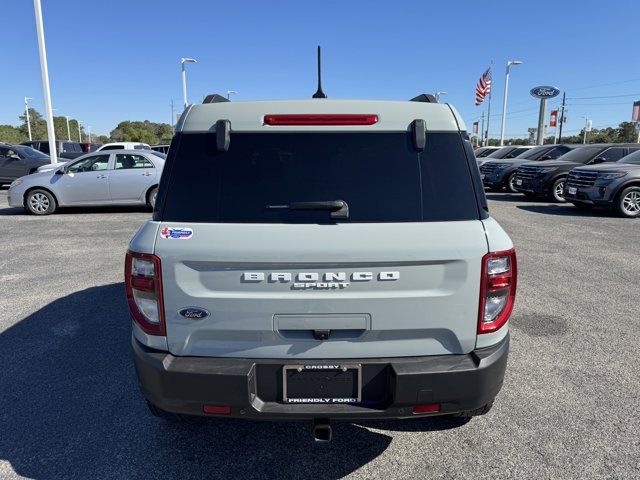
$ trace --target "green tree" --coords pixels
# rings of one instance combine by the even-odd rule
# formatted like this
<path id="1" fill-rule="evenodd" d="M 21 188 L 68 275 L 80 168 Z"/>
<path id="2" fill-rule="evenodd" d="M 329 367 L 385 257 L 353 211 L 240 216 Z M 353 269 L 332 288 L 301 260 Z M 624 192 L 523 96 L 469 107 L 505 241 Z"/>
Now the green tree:
<path id="1" fill-rule="evenodd" d="M 28 140 L 28 136 L 23 134 L 21 130 L 17 127 L 9 125 L 0 125 L 0 142 L 4 142 L 14 144 L 18 144 L 27 140 Z"/>
<path id="2" fill-rule="evenodd" d="M 173 134 L 171 126 L 165 123 L 157 123 L 146 120 L 144 121 L 124 121 L 119 123 L 110 133 L 111 138 L 115 141 L 128 141 L 141 142 L 151 144 L 156 144 L 161 142 L 170 140 Z"/>

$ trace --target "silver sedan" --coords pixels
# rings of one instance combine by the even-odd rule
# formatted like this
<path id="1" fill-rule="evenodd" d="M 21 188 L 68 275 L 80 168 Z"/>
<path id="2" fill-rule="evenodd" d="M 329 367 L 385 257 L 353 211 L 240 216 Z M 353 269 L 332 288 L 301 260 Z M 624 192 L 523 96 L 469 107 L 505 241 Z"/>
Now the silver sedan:
<path id="1" fill-rule="evenodd" d="M 120 205 L 147 205 L 154 206 L 157 193 L 157 188 L 165 161 L 159 156 L 150 151 L 130 150 L 92 152 L 53 170 L 24 176 L 14 181 L 8 192 L 9 205 L 13 207 L 24 207 L 30 214 L 45 215 L 53 213 L 58 207 L 75 206 Z"/>

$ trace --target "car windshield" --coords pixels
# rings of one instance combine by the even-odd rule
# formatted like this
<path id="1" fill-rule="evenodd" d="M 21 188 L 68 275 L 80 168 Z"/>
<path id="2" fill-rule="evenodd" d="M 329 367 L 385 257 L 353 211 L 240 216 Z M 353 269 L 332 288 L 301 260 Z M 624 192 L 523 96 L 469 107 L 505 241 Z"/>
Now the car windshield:
<path id="1" fill-rule="evenodd" d="M 615 163 L 640 165 L 640 150 L 637 151 L 628 155 L 624 157 Z"/>
<path id="2" fill-rule="evenodd" d="M 576 149 L 572 150 L 564 155 L 560 156 L 557 160 L 559 160 L 577 163 L 587 163 L 594 155 L 603 150 L 604 147 L 600 146 L 588 146 L 584 147 L 580 147 Z"/>
<path id="3" fill-rule="evenodd" d="M 506 155 L 514 150 L 514 147 L 504 147 L 496 150 L 491 153 L 484 158 L 496 158 L 500 159 L 505 157 Z"/>
<path id="4" fill-rule="evenodd" d="M 528 159 L 533 160 L 538 158 L 551 149 L 553 147 L 536 147 L 523 152 L 515 158 L 522 159 Z"/>
<path id="5" fill-rule="evenodd" d="M 16 150 L 22 154 L 30 157 L 34 157 L 40 159 L 47 159 L 50 157 L 49 156 L 39 151 L 27 146 L 24 146 L 20 147 L 15 147 Z"/>
<path id="6" fill-rule="evenodd" d="M 162 159 L 166 159 L 167 157 L 167 155 L 161 152 L 157 151 L 151 151 L 150 153 Z"/>

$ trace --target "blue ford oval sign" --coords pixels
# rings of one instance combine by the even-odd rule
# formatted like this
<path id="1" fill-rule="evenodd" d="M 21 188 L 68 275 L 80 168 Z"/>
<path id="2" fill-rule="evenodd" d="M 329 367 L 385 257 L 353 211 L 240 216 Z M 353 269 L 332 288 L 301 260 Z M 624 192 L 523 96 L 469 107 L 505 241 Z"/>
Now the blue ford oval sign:
<path id="1" fill-rule="evenodd" d="M 561 92 L 558 88 L 550 86 L 540 86 L 531 88 L 530 93 L 534 98 L 544 99 L 556 97 Z"/>
<path id="2" fill-rule="evenodd" d="M 209 312 L 205 309 L 197 307 L 188 307 L 181 309 L 178 313 L 185 318 L 190 319 L 196 320 L 205 318 L 209 316 Z"/>

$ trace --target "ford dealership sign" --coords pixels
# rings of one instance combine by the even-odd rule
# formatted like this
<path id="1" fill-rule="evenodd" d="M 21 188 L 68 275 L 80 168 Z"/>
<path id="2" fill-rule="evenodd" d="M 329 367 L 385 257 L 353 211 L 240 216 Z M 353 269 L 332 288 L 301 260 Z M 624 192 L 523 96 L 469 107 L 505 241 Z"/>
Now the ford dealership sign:
<path id="1" fill-rule="evenodd" d="M 530 93 L 533 97 L 541 99 L 546 99 L 555 97 L 560 94 L 560 89 L 550 86 L 539 86 L 531 89 Z"/>

